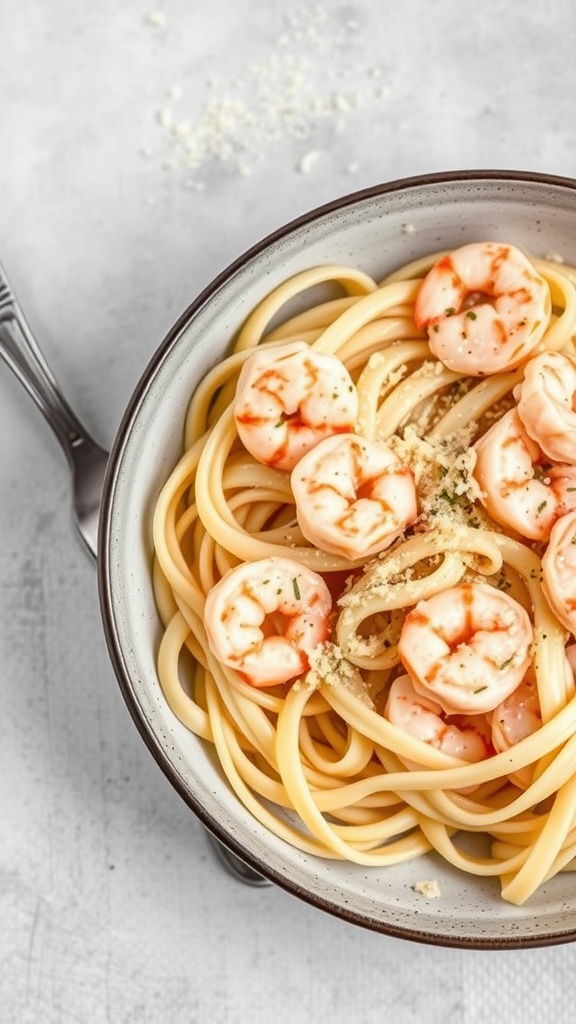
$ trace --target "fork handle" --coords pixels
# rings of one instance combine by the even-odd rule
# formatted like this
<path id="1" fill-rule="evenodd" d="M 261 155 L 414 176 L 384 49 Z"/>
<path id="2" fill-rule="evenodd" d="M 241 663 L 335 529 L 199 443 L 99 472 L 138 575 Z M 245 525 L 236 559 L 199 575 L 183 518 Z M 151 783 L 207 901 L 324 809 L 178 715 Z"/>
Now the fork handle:
<path id="1" fill-rule="evenodd" d="M 72 469 L 82 459 L 93 454 L 100 460 L 105 454 L 85 430 L 82 424 L 66 401 L 35 339 L 4 270 L 0 264 L 0 355 L 32 398 L 52 429 L 63 449 Z M 269 881 L 248 866 L 209 834 L 221 861 L 233 876 L 247 884 L 257 886 L 270 885 Z M 95 556 L 95 550 L 91 548 L 91 553 Z"/>
<path id="2" fill-rule="evenodd" d="M 70 464 L 74 464 L 75 450 L 84 444 L 88 447 L 95 444 L 63 396 L 36 340 L 2 266 L 0 264 L 0 355 L 32 398 L 59 441 Z"/>

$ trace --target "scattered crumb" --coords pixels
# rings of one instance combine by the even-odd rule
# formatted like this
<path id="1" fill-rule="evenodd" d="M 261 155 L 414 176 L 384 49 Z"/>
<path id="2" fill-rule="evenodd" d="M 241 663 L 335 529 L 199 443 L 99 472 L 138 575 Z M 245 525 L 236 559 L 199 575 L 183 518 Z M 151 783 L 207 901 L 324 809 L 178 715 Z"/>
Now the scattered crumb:
<path id="1" fill-rule="evenodd" d="M 158 110 L 156 114 L 156 118 L 158 122 L 163 128 L 168 129 L 172 128 L 174 120 L 173 115 L 170 109 L 163 107 Z"/>
<path id="2" fill-rule="evenodd" d="M 435 899 L 441 897 L 441 890 L 437 880 L 421 880 L 416 882 L 413 886 L 414 891 L 428 899 Z"/>
<path id="3" fill-rule="evenodd" d="M 362 37 L 365 27 L 357 20 L 342 20 L 320 3 L 302 5 L 283 14 L 282 30 L 260 55 L 239 67 L 234 75 L 208 76 L 192 95 L 184 97 L 180 84 L 164 83 L 164 102 L 158 102 L 154 117 L 162 133 L 160 146 L 154 148 L 160 162 L 175 169 L 187 181 L 200 177 L 212 180 L 213 174 L 226 173 L 247 179 L 266 158 L 267 154 L 280 144 L 308 140 L 308 150 L 300 159 L 294 156 L 294 172 L 305 175 L 309 173 L 332 138 L 342 135 L 353 123 L 359 109 L 371 101 L 376 106 L 375 85 L 379 94 L 386 88 L 380 83 L 382 72 L 376 67 L 367 73 L 362 57 Z M 165 27 L 165 16 L 162 10 L 153 10 L 147 16 L 145 21 L 157 28 Z M 171 106 L 179 101 L 179 114 L 175 116 Z M 354 161 L 349 168 L 349 174 L 358 170 Z"/>
<path id="4" fill-rule="evenodd" d="M 319 646 L 309 653 L 310 668 L 305 678 L 308 686 L 315 687 L 323 685 L 333 686 L 339 684 L 345 686 L 352 694 L 373 710 L 374 705 L 367 686 L 357 668 L 348 661 L 340 647 L 333 643 L 328 642 Z"/>
<path id="5" fill-rule="evenodd" d="M 297 165 L 297 169 L 299 173 L 305 174 L 309 173 L 317 162 L 320 156 L 319 150 L 311 150 L 301 157 Z"/>
<path id="6" fill-rule="evenodd" d="M 164 12 L 160 10 L 155 10 L 148 13 L 145 18 L 146 23 L 152 27 L 162 29 L 166 27 L 166 16 Z"/>
<path id="7" fill-rule="evenodd" d="M 560 254 L 555 252 L 550 252 L 545 255 L 544 258 L 547 261 L 559 264 L 563 264 L 565 261 L 564 257 Z"/>

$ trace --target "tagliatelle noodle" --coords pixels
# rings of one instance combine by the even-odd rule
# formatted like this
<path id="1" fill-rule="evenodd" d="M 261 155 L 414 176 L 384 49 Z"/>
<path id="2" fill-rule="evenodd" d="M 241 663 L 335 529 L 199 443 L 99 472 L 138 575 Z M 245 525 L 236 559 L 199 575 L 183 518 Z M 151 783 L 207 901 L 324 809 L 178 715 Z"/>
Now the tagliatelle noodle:
<path id="1" fill-rule="evenodd" d="M 464 491 L 457 498 L 466 514 L 455 519 L 429 484 L 430 465 L 448 474 L 457 459 L 465 477 L 463 447 L 449 448 L 462 431 L 470 431 L 468 445 L 501 413 L 522 376 L 522 368 L 475 380 L 446 368 L 432 357 L 425 335 L 414 327 L 413 306 L 422 277 L 441 255 L 437 253 L 405 266 L 379 283 L 355 268 L 323 266 L 299 274 L 275 288 L 247 319 L 229 355 L 205 377 L 192 398 L 185 423 L 183 453 L 158 498 L 154 519 L 154 592 L 164 629 L 158 652 L 158 674 L 166 701 L 185 726 L 214 746 L 226 778 L 240 801 L 265 828 L 306 853 L 381 868 L 434 851 L 463 872 L 500 878 L 502 898 L 519 905 L 556 872 L 573 868 L 576 851 L 576 696 L 565 653 L 568 636 L 549 608 L 540 585 L 541 566 L 538 548 L 503 532 Z M 256 346 L 272 346 L 303 339 L 315 351 L 338 355 L 354 378 L 359 396 L 358 434 L 393 445 L 413 469 L 423 508 L 417 526 L 366 565 L 317 550 L 307 543 L 298 527 L 288 473 L 258 463 L 238 442 L 232 404 L 239 371 Z M 452 757 L 393 725 L 381 713 L 389 682 L 401 670 L 396 642 L 404 615 L 419 601 L 472 577 L 506 588 L 528 609 L 534 630 L 533 663 L 542 714 L 542 727 L 506 751 L 472 764 Z M 326 658 L 322 650 L 305 677 L 271 690 L 251 687 L 210 653 L 203 621 L 206 594 L 230 567 L 274 555 L 288 557 L 337 582 L 337 616 Z M 576 329 L 576 269 L 534 259 L 534 265 L 550 286 L 553 308 L 542 346 L 572 352 Z M 311 289 L 330 285 L 345 292 L 288 315 L 295 301 L 304 306 Z M 492 840 L 488 855 L 476 855 L 460 842 L 465 834 L 480 834 Z M 522 791 L 509 778 L 528 765 L 532 782 Z"/>

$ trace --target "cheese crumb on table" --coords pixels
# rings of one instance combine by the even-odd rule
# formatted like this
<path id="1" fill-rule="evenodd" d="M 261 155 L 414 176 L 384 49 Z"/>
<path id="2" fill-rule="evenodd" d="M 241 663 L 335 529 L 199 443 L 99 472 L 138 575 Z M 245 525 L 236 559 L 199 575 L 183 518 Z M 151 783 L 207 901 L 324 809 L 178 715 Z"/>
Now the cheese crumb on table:
<path id="1" fill-rule="evenodd" d="M 421 895 L 428 899 L 435 899 L 441 897 L 441 890 L 437 881 L 424 879 L 416 882 L 413 886 L 413 890 L 420 895 Z"/>
<path id="2" fill-rule="evenodd" d="M 155 28 L 166 28 L 166 16 L 164 12 L 160 10 L 153 10 L 148 13 L 145 19 L 147 24 Z"/>

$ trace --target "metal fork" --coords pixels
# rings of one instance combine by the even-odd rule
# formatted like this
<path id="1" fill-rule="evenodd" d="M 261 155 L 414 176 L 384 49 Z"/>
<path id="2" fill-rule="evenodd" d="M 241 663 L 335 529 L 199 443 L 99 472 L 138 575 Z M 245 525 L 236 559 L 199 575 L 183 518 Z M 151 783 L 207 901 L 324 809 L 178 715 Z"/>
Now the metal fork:
<path id="1" fill-rule="evenodd" d="M 32 398 L 56 436 L 67 458 L 72 478 L 72 511 L 77 531 L 88 552 L 96 559 L 98 546 L 98 524 L 102 492 L 109 454 L 90 436 L 65 399 L 29 326 L 4 270 L 0 264 L 0 355 Z M 219 859 L 233 876 L 249 885 L 260 886 L 271 884 L 229 850 L 207 831 L 207 835 Z"/>

